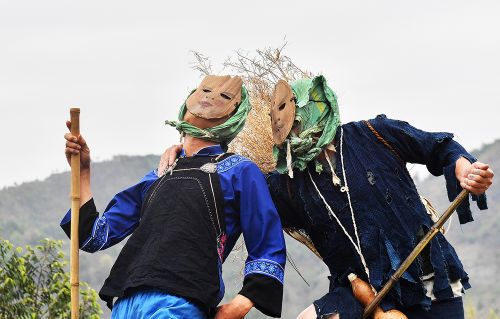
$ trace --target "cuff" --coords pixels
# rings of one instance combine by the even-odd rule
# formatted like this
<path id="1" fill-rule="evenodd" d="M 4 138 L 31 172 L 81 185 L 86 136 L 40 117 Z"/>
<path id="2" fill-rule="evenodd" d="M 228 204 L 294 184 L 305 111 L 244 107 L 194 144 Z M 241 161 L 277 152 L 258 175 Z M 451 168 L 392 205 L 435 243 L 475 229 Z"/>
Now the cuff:
<path id="1" fill-rule="evenodd" d="M 90 200 L 85 203 L 80 207 L 79 216 L 79 242 L 81 248 L 83 242 L 91 236 L 95 221 L 99 216 L 99 215 L 92 197 Z M 69 210 L 60 225 L 68 237 L 71 238 L 71 210 Z"/>
<path id="2" fill-rule="evenodd" d="M 275 279 L 265 275 L 254 273 L 245 276 L 243 286 L 239 294 L 249 298 L 254 304 L 255 308 L 262 312 L 264 314 L 268 316 L 277 318 L 281 316 L 283 293 L 283 286 L 281 282 Z"/>

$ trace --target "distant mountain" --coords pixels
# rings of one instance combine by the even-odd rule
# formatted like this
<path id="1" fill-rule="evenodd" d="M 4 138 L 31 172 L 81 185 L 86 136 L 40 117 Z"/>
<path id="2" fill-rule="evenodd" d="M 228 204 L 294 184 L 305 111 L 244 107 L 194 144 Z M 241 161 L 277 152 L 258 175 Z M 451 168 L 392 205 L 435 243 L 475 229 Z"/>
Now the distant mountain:
<path id="1" fill-rule="evenodd" d="M 35 181 L 0 190 L 0 236 L 9 240 L 18 245 L 35 244 L 44 237 L 64 240 L 66 249 L 69 247 L 69 241 L 58 225 L 69 206 L 69 171 L 52 175 L 43 181 Z M 455 246 L 470 276 L 473 287 L 467 294 L 468 301 L 486 309 L 500 309 L 500 240 L 498 236 L 500 232 L 500 209 L 498 205 L 500 198 L 499 186 L 495 186 L 488 191 L 489 210 L 484 212 L 474 210 L 477 221 L 462 226 L 458 225 L 458 219 L 454 218 L 450 233 L 446 235 Z M 328 272 L 316 256 L 294 241 L 287 238 L 288 253 L 309 285 L 309 287 L 293 268 L 291 262 L 287 263 L 283 318 L 293 318 L 314 300 L 325 294 L 328 288 Z M 92 181 L 95 203 L 102 210 L 114 194 L 140 180 L 147 172 L 156 167 L 159 157 L 154 155 L 146 156 L 117 156 L 109 161 L 94 163 Z M 81 253 L 81 280 L 89 282 L 94 289 L 99 290 L 123 243 L 108 250 L 94 254 Z M 227 290 L 226 296 L 231 297 L 241 289 L 242 273 L 245 254 L 242 248 L 236 248 L 223 267 Z M 417 184 L 421 194 L 429 198 L 441 213 L 448 204 L 446 197 L 443 178 L 431 177 Z M 500 172 L 500 140 L 483 147 L 474 153 L 481 161 L 490 163 L 494 171 Z M 246 318 L 266 318 L 256 310 Z"/>

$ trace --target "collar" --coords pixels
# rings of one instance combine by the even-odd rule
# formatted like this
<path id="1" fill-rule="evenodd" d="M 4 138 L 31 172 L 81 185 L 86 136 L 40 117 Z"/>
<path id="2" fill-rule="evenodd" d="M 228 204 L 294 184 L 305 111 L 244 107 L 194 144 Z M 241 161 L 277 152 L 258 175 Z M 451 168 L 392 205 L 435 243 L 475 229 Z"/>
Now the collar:
<path id="1" fill-rule="evenodd" d="M 213 145 L 211 146 L 209 146 L 201 149 L 196 153 L 192 155 L 194 156 L 211 156 L 223 154 L 224 152 L 221 146 L 219 145 Z M 179 157 L 185 157 L 185 151 L 186 150 L 182 149 L 180 154 Z"/>

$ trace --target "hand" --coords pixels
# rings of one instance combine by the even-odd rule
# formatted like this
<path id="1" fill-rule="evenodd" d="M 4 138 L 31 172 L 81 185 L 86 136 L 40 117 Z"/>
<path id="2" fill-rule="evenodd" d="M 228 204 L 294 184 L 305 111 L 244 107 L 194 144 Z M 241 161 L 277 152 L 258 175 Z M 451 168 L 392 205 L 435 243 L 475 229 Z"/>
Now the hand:
<path id="1" fill-rule="evenodd" d="M 249 299 L 241 295 L 237 295 L 230 303 L 224 304 L 217 308 L 217 313 L 214 319 L 241 319 L 245 317 L 245 316 L 250 310 L 253 306 L 253 302 Z"/>
<path id="2" fill-rule="evenodd" d="M 477 195 L 482 194 L 492 185 L 494 174 L 489 165 L 484 163 L 478 162 L 471 163 L 464 158 L 460 158 L 457 162 L 455 171 L 457 179 L 459 180 L 461 187 L 469 191 L 473 194 Z"/>
<path id="3" fill-rule="evenodd" d="M 158 171 L 158 175 L 161 176 L 165 170 L 172 166 L 179 153 L 181 152 L 183 145 L 181 144 L 174 144 L 165 150 L 165 151 L 162 155 L 159 163 L 157 171 Z"/>
<path id="4" fill-rule="evenodd" d="M 66 140 L 65 154 L 68 162 L 71 167 L 71 156 L 73 155 L 80 154 L 80 160 L 81 170 L 90 169 L 90 150 L 84 138 L 80 135 L 77 137 L 71 134 L 71 122 L 66 120 L 66 125 L 70 132 L 65 134 L 64 137 Z"/>

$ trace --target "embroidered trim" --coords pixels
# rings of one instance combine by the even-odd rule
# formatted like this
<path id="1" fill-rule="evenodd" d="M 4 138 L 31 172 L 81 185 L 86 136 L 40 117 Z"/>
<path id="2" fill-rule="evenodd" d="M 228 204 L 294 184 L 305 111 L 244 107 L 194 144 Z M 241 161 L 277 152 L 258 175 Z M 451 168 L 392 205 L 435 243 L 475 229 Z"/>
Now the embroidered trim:
<path id="1" fill-rule="evenodd" d="M 232 168 L 242 162 L 246 161 L 250 162 L 251 161 L 247 158 L 241 155 L 233 155 L 217 163 L 217 172 L 220 173 L 224 172 Z"/>
<path id="2" fill-rule="evenodd" d="M 259 259 L 249 262 L 247 262 L 245 266 L 244 275 L 246 276 L 253 273 L 258 273 L 266 275 L 275 278 L 283 284 L 284 280 L 284 270 L 279 263 L 269 260 L 263 259 Z"/>
<path id="3" fill-rule="evenodd" d="M 109 226 L 106 217 L 102 216 L 95 221 L 91 237 L 87 240 L 81 248 L 84 251 L 92 253 L 98 251 L 104 247 L 108 240 L 109 230 Z"/>

